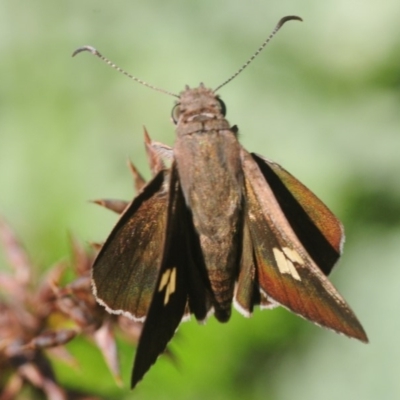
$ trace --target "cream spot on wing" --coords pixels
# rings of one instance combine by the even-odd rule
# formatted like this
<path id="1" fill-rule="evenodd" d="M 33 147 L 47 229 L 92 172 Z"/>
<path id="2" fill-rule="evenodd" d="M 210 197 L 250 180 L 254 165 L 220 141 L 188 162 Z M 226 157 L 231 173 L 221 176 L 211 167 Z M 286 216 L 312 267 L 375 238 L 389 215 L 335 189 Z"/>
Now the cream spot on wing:
<path id="1" fill-rule="evenodd" d="M 281 273 L 288 273 L 286 258 L 283 252 L 276 248 L 273 248 L 273 252 L 275 259 L 277 263 L 278 268 Z"/>
<path id="2" fill-rule="evenodd" d="M 273 248 L 273 252 L 279 271 L 283 274 L 288 274 L 297 280 L 301 281 L 301 278 L 298 272 L 293 263 L 293 262 L 297 262 L 302 265 L 303 262 L 298 253 L 288 248 L 283 248 L 283 252 L 277 248 Z M 300 262 L 297 261 L 299 258 Z"/>
<path id="3" fill-rule="evenodd" d="M 171 294 L 175 292 L 176 286 L 176 268 L 173 268 L 171 274 L 169 286 L 170 288 L 170 292 Z"/>
<path id="4" fill-rule="evenodd" d="M 170 296 L 175 292 L 176 288 L 176 269 L 175 267 L 171 269 L 168 269 L 163 273 L 158 290 L 158 291 L 162 291 L 165 286 L 166 290 L 165 291 L 164 304 L 165 306 L 168 302 Z"/>
<path id="5" fill-rule="evenodd" d="M 299 275 L 297 270 L 294 265 L 291 261 L 287 259 L 287 263 L 290 275 L 295 279 L 299 281 L 301 281 L 301 279 L 300 275 Z"/>
<path id="6" fill-rule="evenodd" d="M 287 247 L 283 247 L 282 249 L 287 258 L 293 262 L 295 262 L 301 265 L 304 265 L 304 261 L 303 260 L 297 251 L 291 249 Z"/>
<path id="7" fill-rule="evenodd" d="M 163 276 L 162 276 L 158 290 L 159 291 L 163 290 L 163 289 L 168 283 L 171 272 L 171 269 L 167 269 L 163 274 Z"/>

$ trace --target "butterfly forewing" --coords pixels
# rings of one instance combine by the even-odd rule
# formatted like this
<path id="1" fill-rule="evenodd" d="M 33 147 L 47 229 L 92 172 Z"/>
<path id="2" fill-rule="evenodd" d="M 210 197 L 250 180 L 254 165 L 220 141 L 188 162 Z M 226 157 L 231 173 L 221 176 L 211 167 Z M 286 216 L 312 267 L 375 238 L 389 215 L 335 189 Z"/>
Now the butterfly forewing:
<path id="1" fill-rule="evenodd" d="M 243 149 L 242 157 L 245 180 L 246 202 L 246 218 L 249 228 L 254 251 L 258 282 L 261 290 L 268 297 L 292 311 L 315 323 L 367 342 L 366 334 L 352 311 L 307 252 L 288 221 L 265 178 L 251 155 Z"/>
<path id="2" fill-rule="evenodd" d="M 187 214 L 174 163 L 171 168 L 170 188 L 169 192 L 167 224 L 163 243 L 161 263 L 151 304 L 143 328 L 137 349 L 132 374 L 131 384 L 132 388 L 141 380 L 143 376 L 164 350 L 174 334 L 184 314 L 189 295 L 188 268 L 194 268 L 193 261 L 187 242 L 187 218 Z"/>
<path id="3" fill-rule="evenodd" d="M 163 241 L 166 227 L 168 192 L 168 183 L 169 179 L 167 171 L 161 171 L 156 176 L 131 203 L 119 220 L 101 250 L 94 263 L 92 271 L 92 277 L 94 292 L 98 301 L 106 307 L 109 312 L 126 315 L 138 320 L 143 320 L 147 313 L 154 291 L 161 261 L 162 254 L 159 250 L 159 243 Z"/>

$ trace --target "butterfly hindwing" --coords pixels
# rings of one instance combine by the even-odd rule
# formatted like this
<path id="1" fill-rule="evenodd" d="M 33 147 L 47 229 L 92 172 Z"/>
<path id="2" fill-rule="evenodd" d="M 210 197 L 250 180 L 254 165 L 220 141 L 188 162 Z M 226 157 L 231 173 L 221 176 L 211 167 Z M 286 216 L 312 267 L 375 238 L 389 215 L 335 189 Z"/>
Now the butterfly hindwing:
<path id="1" fill-rule="evenodd" d="M 246 222 L 249 227 L 254 254 L 258 282 L 261 292 L 276 302 L 305 318 L 320 325 L 359 339 L 367 342 L 366 334 L 352 311 L 309 254 L 289 222 L 275 195 L 275 193 L 254 158 L 243 149 L 242 157 L 245 180 L 245 186 L 246 198 L 245 202 Z M 312 201 L 317 202 L 316 197 Z"/>
<path id="2" fill-rule="evenodd" d="M 94 263 L 92 270 L 92 279 L 94 292 L 98 301 L 107 308 L 108 312 L 126 315 L 136 320 L 143 320 L 147 313 L 159 273 L 159 269 L 161 261 L 160 243 L 164 240 L 167 212 L 169 172 L 164 170 L 159 172 L 133 201 L 122 215 L 101 250 Z"/>
<path id="3" fill-rule="evenodd" d="M 249 222 L 246 216 L 243 225 L 242 248 L 242 253 L 239 273 L 236 284 L 234 302 L 235 307 L 240 313 L 246 317 L 251 316 L 254 306 L 258 305 L 263 309 L 270 309 L 279 305 L 259 290 L 259 289 L 254 250 L 250 232 Z"/>
<path id="4" fill-rule="evenodd" d="M 322 201 L 317 198 L 310 190 L 279 165 L 253 153 L 251 155 L 257 164 L 266 181 L 273 191 L 274 195 L 296 235 L 308 253 L 325 275 L 328 275 L 338 260 L 342 251 L 342 245 L 344 241 L 344 234 L 343 227 L 341 223 Z"/>

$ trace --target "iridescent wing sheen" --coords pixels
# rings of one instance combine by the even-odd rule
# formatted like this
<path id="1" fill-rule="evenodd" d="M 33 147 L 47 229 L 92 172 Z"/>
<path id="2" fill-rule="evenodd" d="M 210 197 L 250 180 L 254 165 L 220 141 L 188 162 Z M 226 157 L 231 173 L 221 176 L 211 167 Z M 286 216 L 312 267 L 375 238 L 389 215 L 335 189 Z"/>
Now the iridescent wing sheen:
<path id="1" fill-rule="evenodd" d="M 245 179 L 245 218 L 250 234 L 256 279 L 261 293 L 271 300 L 284 306 L 293 312 L 315 323 L 363 341 L 368 340 L 363 328 L 345 301 L 326 277 L 338 258 L 342 239 L 340 223 L 319 199 L 292 176 L 275 164 L 248 153 L 242 148 L 242 160 Z M 336 252 L 336 256 L 323 254 L 328 245 L 332 247 L 332 255 Z M 323 242 L 323 237 L 327 243 L 324 248 L 314 249 L 313 247 Z M 288 207 L 295 207 L 299 215 L 293 211 L 288 211 Z"/>
<path id="2" fill-rule="evenodd" d="M 143 321 L 148 311 L 158 277 L 162 254 L 159 247 L 164 240 L 166 227 L 169 177 L 169 172 L 164 170 L 159 172 L 133 201 L 124 212 L 106 241 L 95 261 L 92 270 L 92 279 L 94 292 L 97 299 L 109 312 L 116 314 L 123 314 L 136 320 Z"/>

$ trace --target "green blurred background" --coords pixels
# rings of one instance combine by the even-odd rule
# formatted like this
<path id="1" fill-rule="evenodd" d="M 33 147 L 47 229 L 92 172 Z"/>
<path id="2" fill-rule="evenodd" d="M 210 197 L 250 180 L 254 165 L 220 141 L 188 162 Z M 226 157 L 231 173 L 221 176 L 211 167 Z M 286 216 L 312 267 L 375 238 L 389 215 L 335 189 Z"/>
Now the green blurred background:
<path id="1" fill-rule="evenodd" d="M 69 348 L 81 361 L 81 369 L 74 373 L 59 364 L 57 368 L 62 383 L 113 399 L 325 399 L 400 399 L 400 180 L 400 4 L 398 0 L 374 1 L 315 0 L 281 1 L 176 0 L 94 1 L 70 0 L 66 2 L 5 0 L 0 3 L 0 212 L 18 232 L 37 266 L 47 266 L 69 256 L 68 232 L 73 232 L 83 241 L 103 241 L 116 221 L 115 215 L 91 204 L 87 200 L 105 197 L 129 199 L 134 195 L 126 162 L 129 156 L 149 178 L 143 144 L 142 125 L 146 126 L 152 138 L 173 145 L 175 131 L 169 120 L 173 99 L 128 80 L 87 53 L 71 59 L 72 50 L 89 43 L 132 74 L 177 94 L 187 84 L 215 87 L 230 76 L 253 53 L 283 15 L 299 14 L 305 22 L 288 22 L 262 55 L 239 77 L 219 92 L 228 107 L 228 121 L 239 126 L 242 145 L 283 165 L 324 200 L 344 222 L 347 234 L 344 256 L 332 279 L 359 317 L 372 341 L 368 346 L 321 329 L 282 310 L 257 312 L 248 320 L 235 313 L 230 323 L 223 325 L 212 319 L 203 327 L 193 321 L 182 325 L 171 346 L 178 359 L 177 365 L 162 356 L 133 393 L 127 387 L 134 349 L 120 342 L 125 388 L 117 389 L 98 351 L 83 340 L 72 342 Z"/>

